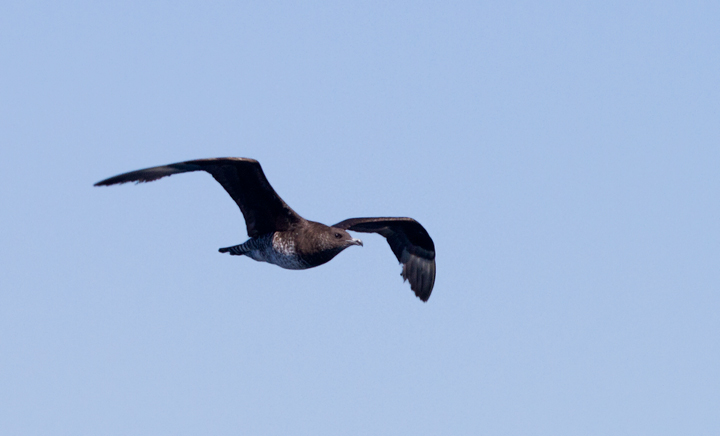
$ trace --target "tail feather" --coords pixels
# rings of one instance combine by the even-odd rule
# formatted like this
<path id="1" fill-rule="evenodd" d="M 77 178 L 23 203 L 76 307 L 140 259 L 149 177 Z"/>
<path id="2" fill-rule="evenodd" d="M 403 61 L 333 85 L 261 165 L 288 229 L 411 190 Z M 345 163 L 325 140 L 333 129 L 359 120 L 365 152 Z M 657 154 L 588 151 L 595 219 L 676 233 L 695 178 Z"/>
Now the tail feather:
<path id="1" fill-rule="evenodd" d="M 218 249 L 220 253 L 228 253 L 228 252 L 232 255 L 244 255 L 247 251 L 245 247 L 243 246 L 246 244 L 241 244 L 233 246 Z"/>
<path id="2" fill-rule="evenodd" d="M 219 252 L 224 253 L 228 252 L 232 255 L 244 255 L 254 250 L 262 250 L 266 248 L 268 244 L 272 244 L 272 240 L 273 234 L 267 234 L 269 235 L 264 235 L 259 238 L 251 238 L 244 243 L 229 247 L 221 248 L 220 247 Z"/>

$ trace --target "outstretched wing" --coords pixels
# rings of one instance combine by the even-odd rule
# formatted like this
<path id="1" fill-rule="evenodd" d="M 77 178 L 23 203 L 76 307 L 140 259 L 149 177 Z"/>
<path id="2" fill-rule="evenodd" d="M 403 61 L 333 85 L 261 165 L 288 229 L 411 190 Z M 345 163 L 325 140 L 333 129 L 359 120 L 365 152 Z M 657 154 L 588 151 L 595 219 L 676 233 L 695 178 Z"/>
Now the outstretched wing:
<path id="1" fill-rule="evenodd" d="M 411 218 L 400 218 L 385 217 L 381 218 L 350 218 L 332 226 L 346 230 L 368 233 L 377 233 L 385 237 L 398 260 L 403 266 L 402 277 L 409 281 L 411 288 L 422 301 L 428 301 L 433 288 L 436 274 L 435 253 L 434 243 L 424 227 L 418 222 Z"/>
<path id="2" fill-rule="evenodd" d="M 104 186 L 129 182 L 150 182 L 169 175 L 195 171 L 205 171 L 211 174 L 223 187 L 237 204 L 245 218 L 248 235 L 254 237 L 273 232 L 286 230 L 293 224 L 304 220 L 296 213 L 279 197 L 266 178 L 259 163 L 255 159 L 241 158 L 213 158 L 195 160 L 138 170 L 118 175 L 96 183 L 95 186 Z"/>

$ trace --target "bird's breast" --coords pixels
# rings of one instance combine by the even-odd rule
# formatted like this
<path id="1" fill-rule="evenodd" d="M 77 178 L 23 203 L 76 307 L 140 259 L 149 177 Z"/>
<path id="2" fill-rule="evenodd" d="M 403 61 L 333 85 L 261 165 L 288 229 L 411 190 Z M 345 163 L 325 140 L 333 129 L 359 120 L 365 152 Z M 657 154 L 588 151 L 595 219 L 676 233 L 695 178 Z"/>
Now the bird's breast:
<path id="1" fill-rule="evenodd" d="M 305 269 L 309 267 L 307 263 L 303 261 L 296 249 L 296 245 L 294 239 L 276 232 L 272 238 L 272 242 L 263 253 L 266 262 L 274 264 L 286 269 Z"/>

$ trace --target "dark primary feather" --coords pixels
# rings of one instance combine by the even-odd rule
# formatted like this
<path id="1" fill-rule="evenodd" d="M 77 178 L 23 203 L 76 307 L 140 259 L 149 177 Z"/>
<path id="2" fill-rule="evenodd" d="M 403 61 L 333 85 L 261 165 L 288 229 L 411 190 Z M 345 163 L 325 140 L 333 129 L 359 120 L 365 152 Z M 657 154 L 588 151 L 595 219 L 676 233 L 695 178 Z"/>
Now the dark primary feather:
<path id="1" fill-rule="evenodd" d="M 411 218 L 402 218 L 381 217 L 377 218 L 350 218 L 332 226 L 339 228 L 352 231 L 368 233 L 377 233 L 385 237 L 398 260 L 403 266 L 402 277 L 410 282 L 411 288 L 422 301 L 428 301 L 434 285 L 436 271 L 434 243 L 425 229 L 420 223 Z"/>
<path id="2" fill-rule="evenodd" d="M 245 218 L 248 234 L 251 238 L 276 231 L 283 231 L 289 229 L 291 225 L 304 220 L 296 213 L 279 197 L 266 178 L 259 163 L 255 159 L 239 158 L 214 158 L 194 160 L 139 170 L 118 175 L 96 183 L 95 186 L 102 186 L 132 182 L 148 182 L 175 174 L 196 171 L 205 171 L 211 174 L 223 187 L 238 205 Z"/>

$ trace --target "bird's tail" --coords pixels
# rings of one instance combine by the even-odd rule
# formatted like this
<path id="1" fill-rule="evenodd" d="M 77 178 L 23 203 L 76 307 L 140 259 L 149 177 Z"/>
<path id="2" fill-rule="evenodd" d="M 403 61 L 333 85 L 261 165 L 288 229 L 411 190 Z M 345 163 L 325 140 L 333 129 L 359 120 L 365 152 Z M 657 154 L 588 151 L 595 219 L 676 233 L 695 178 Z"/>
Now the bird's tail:
<path id="1" fill-rule="evenodd" d="M 224 253 L 229 253 L 232 255 L 244 255 L 255 250 L 263 250 L 269 246 L 271 246 L 274 233 L 270 233 L 256 238 L 254 237 L 241 244 L 229 247 L 221 248 L 220 247 L 219 252 Z M 254 256 L 249 256 L 254 259 Z"/>
<path id="2" fill-rule="evenodd" d="M 246 246 L 246 244 L 241 244 L 233 246 L 218 249 L 220 253 L 228 253 L 228 252 L 232 255 L 243 255 L 249 251 Z"/>

